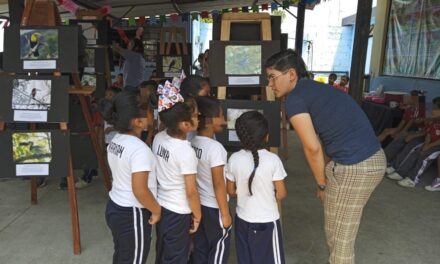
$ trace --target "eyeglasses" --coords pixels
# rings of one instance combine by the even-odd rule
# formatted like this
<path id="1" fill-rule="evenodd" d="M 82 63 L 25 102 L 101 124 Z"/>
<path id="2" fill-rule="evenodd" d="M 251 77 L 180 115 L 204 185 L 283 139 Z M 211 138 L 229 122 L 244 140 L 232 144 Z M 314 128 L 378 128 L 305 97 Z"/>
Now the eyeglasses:
<path id="1" fill-rule="evenodd" d="M 289 70 L 285 71 L 275 76 L 272 75 L 267 78 L 267 79 L 269 83 L 272 82 L 273 82 L 279 77 L 286 74 L 288 71 Z"/>

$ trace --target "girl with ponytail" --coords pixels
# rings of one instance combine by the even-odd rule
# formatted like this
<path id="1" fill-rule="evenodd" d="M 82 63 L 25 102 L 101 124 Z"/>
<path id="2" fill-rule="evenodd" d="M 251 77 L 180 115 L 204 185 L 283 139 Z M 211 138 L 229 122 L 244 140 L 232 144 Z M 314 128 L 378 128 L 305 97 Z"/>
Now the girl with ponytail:
<path id="1" fill-rule="evenodd" d="M 236 248 L 238 263 L 285 263 L 279 213 L 277 202 L 285 198 L 287 193 L 284 183 L 284 179 L 287 175 L 279 157 L 265 149 L 269 137 L 268 122 L 259 111 L 251 111 L 243 114 L 236 120 L 235 126 L 238 137 L 243 145 L 243 149 L 233 154 L 228 161 L 226 172 L 228 193 L 237 199 L 235 230 Z"/>

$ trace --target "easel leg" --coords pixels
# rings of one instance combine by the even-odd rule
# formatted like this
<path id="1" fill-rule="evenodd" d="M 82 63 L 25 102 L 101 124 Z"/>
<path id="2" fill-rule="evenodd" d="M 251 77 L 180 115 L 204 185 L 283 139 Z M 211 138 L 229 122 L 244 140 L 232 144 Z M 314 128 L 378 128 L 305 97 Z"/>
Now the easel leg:
<path id="1" fill-rule="evenodd" d="M 37 177 L 33 176 L 31 178 L 31 203 L 32 205 L 36 205 L 38 203 L 37 192 Z"/>
<path id="2" fill-rule="evenodd" d="M 93 146 L 99 163 L 99 166 L 102 172 L 105 184 L 107 191 L 110 191 L 111 187 L 111 181 L 110 179 L 108 167 L 103 157 L 103 155 L 102 150 L 98 141 L 98 137 L 94 128 L 93 128 L 90 110 L 87 103 L 86 98 L 84 95 L 78 95 L 80 102 L 83 114 L 87 124 Z"/>
<path id="3" fill-rule="evenodd" d="M 80 233 L 79 222 L 78 209 L 76 192 L 75 185 L 74 172 L 73 174 L 72 163 L 70 156 L 69 159 L 69 170 L 67 178 L 68 192 L 70 209 L 71 213 L 72 232 L 73 242 L 73 250 L 75 255 L 79 255 L 81 252 Z"/>

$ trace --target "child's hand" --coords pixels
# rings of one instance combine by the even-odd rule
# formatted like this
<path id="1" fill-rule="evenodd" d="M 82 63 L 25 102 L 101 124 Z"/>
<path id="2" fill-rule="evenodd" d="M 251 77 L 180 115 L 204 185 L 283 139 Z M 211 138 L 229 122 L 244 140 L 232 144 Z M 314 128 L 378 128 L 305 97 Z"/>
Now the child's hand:
<path id="1" fill-rule="evenodd" d="M 200 219 L 198 219 L 193 216 L 192 217 L 192 221 L 190 231 L 189 230 L 190 234 L 191 234 L 195 233 L 197 231 L 200 224 Z"/>
<path id="2" fill-rule="evenodd" d="M 222 215 L 221 218 L 223 226 L 223 228 L 228 229 L 232 224 L 232 218 L 230 214 L 228 213 L 229 214 Z"/>
<path id="3" fill-rule="evenodd" d="M 156 212 L 152 212 L 152 213 L 149 220 L 149 224 L 153 225 L 157 223 L 160 220 L 161 216 L 161 207 L 159 207 L 159 208 Z"/>

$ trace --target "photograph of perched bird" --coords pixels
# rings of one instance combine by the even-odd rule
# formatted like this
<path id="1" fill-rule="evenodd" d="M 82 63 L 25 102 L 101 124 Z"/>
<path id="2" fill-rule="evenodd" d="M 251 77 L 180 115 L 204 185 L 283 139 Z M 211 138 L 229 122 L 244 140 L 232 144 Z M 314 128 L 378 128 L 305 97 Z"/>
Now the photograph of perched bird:
<path id="1" fill-rule="evenodd" d="M 45 60 L 46 59 L 58 59 L 58 29 L 41 29 L 37 30 L 21 29 L 20 32 L 20 39 L 21 59 Z"/>

